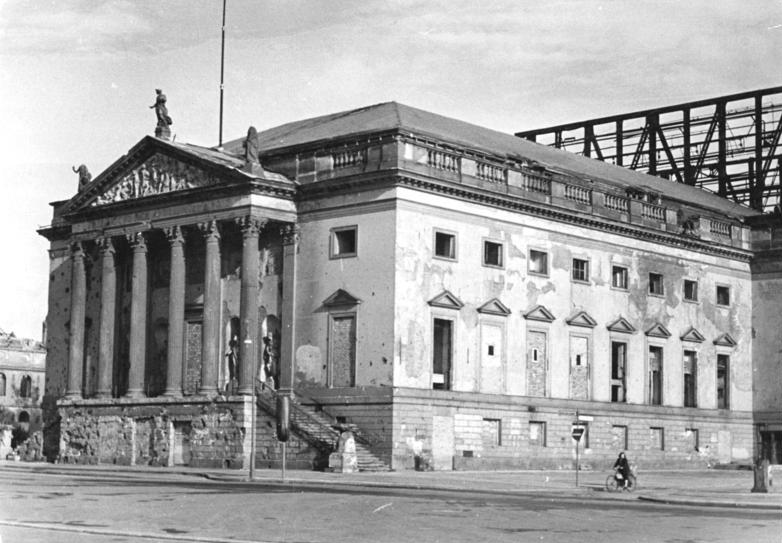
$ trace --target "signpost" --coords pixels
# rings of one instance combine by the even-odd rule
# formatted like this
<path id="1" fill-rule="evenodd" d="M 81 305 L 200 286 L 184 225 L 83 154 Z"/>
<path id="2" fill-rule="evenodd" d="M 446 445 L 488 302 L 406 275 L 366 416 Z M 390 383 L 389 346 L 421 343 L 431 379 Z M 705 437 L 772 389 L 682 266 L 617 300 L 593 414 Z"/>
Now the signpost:
<path id="1" fill-rule="evenodd" d="M 576 442 L 576 488 L 579 484 L 579 443 L 585 431 L 586 427 L 584 423 L 579 420 L 572 423 L 571 435 Z"/>

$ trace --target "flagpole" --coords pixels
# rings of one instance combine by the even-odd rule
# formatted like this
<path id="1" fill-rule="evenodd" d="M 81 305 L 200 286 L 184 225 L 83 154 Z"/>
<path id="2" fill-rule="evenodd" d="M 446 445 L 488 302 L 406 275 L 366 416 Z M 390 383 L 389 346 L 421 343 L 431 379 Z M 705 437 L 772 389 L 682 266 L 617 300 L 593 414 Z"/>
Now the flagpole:
<path id="1" fill-rule="evenodd" d="M 219 122 L 219 147 L 222 147 L 223 139 L 223 109 L 224 87 L 224 70 L 225 48 L 225 32 L 226 10 L 226 4 L 227 0 L 223 0 L 222 25 L 221 56 L 220 89 L 220 99 Z"/>

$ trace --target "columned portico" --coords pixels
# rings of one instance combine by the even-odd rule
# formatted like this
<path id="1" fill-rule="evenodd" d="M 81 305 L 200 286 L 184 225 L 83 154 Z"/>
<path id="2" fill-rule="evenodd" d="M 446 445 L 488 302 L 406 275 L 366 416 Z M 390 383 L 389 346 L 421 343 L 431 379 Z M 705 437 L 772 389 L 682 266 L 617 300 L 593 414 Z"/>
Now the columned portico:
<path id="1" fill-rule="evenodd" d="M 238 393 L 244 395 L 252 394 L 252 390 L 257 372 L 259 327 L 258 316 L 259 271 L 260 262 L 258 241 L 260 232 L 266 222 L 250 216 L 236 219 L 242 231 L 243 242 L 242 250 L 240 320 L 241 324 L 241 333 L 239 371 L 239 384 Z"/>
<path id="2" fill-rule="evenodd" d="M 146 396 L 144 388 L 146 352 L 147 304 L 147 246 L 144 233 L 137 232 L 126 235 L 132 249 L 132 281 L 130 335 L 130 366 L 128 376 L 128 389 L 125 397 L 134 398 L 142 398 Z"/>
<path id="3" fill-rule="evenodd" d="M 82 395 L 83 365 L 84 357 L 84 334 L 85 314 L 86 278 L 84 260 L 84 250 L 81 242 L 74 242 L 71 247 L 72 274 L 71 279 L 71 310 L 69 330 L 69 347 L 68 376 L 66 398 L 73 399 L 80 399 Z"/>
<path id="4" fill-rule="evenodd" d="M 211 396 L 217 394 L 217 372 L 219 357 L 220 295 L 220 273 L 221 269 L 220 250 L 220 234 L 216 220 L 200 223 L 199 227 L 205 238 L 205 263 L 203 312 L 201 375 L 201 381 L 198 394 Z"/>
<path id="5" fill-rule="evenodd" d="M 97 240 L 101 258 L 101 298 L 99 344 L 99 355 L 97 373 L 97 397 L 102 398 L 107 398 L 111 396 L 112 386 L 112 370 L 114 354 L 115 315 L 116 305 L 116 275 L 115 250 L 111 237 L 104 237 Z"/>
<path id="6" fill-rule="evenodd" d="M 294 316 L 296 304 L 296 264 L 300 232 L 298 224 L 287 224 L 280 229 L 283 246 L 283 275 L 282 314 L 283 318 L 282 327 L 282 344 L 280 350 L 280 367 L 278 387 L 281 393 L 292 394 L 294 378 L 295 328 L 295 321 Z"/>
<path id="7" fill-rule="evenodd" d="M 164 229 L 170 245 L 169 313 L 168 326 L 167 368 L 165 396 L 182 397 L 183 343 L 185 295 L 185 271 L 184 238 L 180 225 Z"/>

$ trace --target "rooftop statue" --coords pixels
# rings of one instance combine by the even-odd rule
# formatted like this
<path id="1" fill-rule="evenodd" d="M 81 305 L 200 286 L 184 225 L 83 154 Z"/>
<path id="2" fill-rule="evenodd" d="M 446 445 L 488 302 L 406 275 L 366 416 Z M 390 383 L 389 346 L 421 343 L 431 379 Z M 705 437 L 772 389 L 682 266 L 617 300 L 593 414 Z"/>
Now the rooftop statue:
<path id="1" fill-rule="evenodd" d="M 259 160 L 260 144 L 256 127 L 250 126 L 248 130 L 246 138 L 243 144 L 244 149 L 245 171 L 252 173 L 262 170 Z"/>
<path id="2" fill-rule="evenodd" d="M 155 91 L 157 95 L 156 100 L 154 105 L 150 106 L 150 108 L 154 108 L 157 116 L 157 126 L 166 128 L 172 124 L 172 120 L 168 113 L 166 102 L 166 98 L 161 89 L 156 89 Z"/>
<path id="3" fill-rule="evenodd" d="M 87 185 L 91 182 L 92 176 L 85 164 L 81 164 L 78 168 L 72 167 L 73 173 L 78 173 L 79 178 L 78 187 L 79 192 Z"/>

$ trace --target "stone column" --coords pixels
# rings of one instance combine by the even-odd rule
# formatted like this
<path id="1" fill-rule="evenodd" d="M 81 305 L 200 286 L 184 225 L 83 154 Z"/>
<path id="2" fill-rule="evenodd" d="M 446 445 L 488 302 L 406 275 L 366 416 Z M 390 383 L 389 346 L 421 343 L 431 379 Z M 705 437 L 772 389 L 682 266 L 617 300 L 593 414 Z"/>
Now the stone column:
<path id="1" fill-rule="evenodd" d="M 166 389 L 164 395 L 174 397 L 182 397 L 183 352 L 184 317 L 185 297 L 185 270 L 184 237 L 180 226 L 174 226 L 164 230 L 170 244 L 170 273 L 169 296 L 168 331 L 167 372 Z"/>
<path id="2" fill-rule="evenodd" d="M 281 317 L 281 339 L 279 363 L 280 367 L 278 388 L 281 394 L 291 394 L 293 389 L 293 378 L 295 371 L 295 319 L 296 297 L 296 262 L 298 250 L 299 228 L 297 224 L 287 224 L 281 228 L 283 247 L 283 287 Z"/>
<path id="3" fill-rule="evenodd" d="M 213 220 L 205 223 L 200 223 L 199 227 L 204 235 L 206 244 L 205 259 L 204 294 L 202 336 L 201 382 L 198 394 L 209 396 L 217 394 L 217 370 L 220 359 L 219 354 L 220 302 L 220 277 L 221 265 L 219 240 L 220 236 L 217 221 Z"/>
<path id="4" fill-rule="evenodd" d="M 132 268 L 132 286 L 130 332 L 130 364 L 126 397 L 133 398 L 142 398 L 146 396 L 144 391 L 145 375 L 146 343 L 147 313 L 147 249 L 146 240 L 142 232 L 134 232 L 126 236 L 131 246 L 133 255 Z"/>
<path id="5" fill-rule="evenodd" d="M 74 242 L 71 247 L 71 263 L 72 267 L 71 286 L 71 300 L 69 334 L 69 349 L 68 376 L 66 394 L 66 398 L 77 399 L 82 398 L 82 391 L 84 352 L 85 318 L 86 288 L 86 277 L 84 261 L 84 250 L 81 242 Z"/>
<path id="6" fill-rule="evenodd" d="M 241 332 L 239 366 L 239 384 L 238 393 L 244 395 L 251 395 L 257 373 L 258 350 L 262 347 L 257 344 L 259 336 L 258 305 L 260 257 L 258 244 L 260 231 L 265 222 L 250 216 L 236 219 L 243 233 L 243 244 L 241 274 L 241 303 L 240 310 Z"/>
<path id="7" fill-rule="evenodd" d="M 97 397 L 102 398 L 112 397 L 112 385 L 116 304 L 116 280 L 115 251 L 111 237 L 103 237 L 98 240 L 101 254 L 101 268 L 102 272 L 101 293 L 100 327 L 99 334 L 99 356 L 97 372 Z"/>

